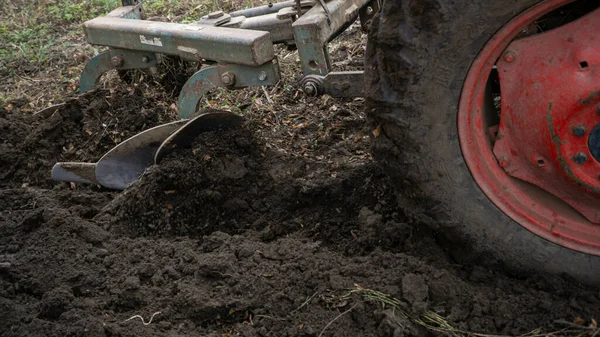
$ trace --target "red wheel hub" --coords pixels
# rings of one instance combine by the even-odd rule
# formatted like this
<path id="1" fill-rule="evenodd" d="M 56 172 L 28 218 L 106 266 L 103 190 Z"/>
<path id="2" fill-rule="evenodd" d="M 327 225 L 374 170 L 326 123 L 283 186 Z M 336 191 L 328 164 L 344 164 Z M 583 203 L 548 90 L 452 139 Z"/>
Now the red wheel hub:
<path id="1" fill-rule="evenodd" d="M 600 255 L 600 36 L 600 8 L 575 21 L 540 34 L 518 38 L 525 27 L 530 27 L 537 19 L 572 1 L 569 0 L 548 0 L 531 8 L 508 23 L 488 42 L 472 65 L 464 84 L 458 115 L 459 136 L 464 157 L 477 183 L 491 200 L 506 214 L 527 229 L 557 244 L 590 254 Z M 490 74 L 495 64 L 497 68 L 501 94 L 500 118 L 499 127 L 492 116 L 495 112 L 490 92 Z M 498 129 L 497 136 L 491 133 Z"/>
<path id="2" fill-rule="evenodd" d="M 583 18 L 554 30 L 512 42 L 497 63 L 502 93 L 501 121 L 494 152 L 504 169 L 509 175 L 531 183 L 560 198 L 577 210 L 593 223 L 600 223 L 600 164 L 593 156 L 588 143 L 589 134 L 600 122 L 600 35 L 600 10 L 596 10 Z"/>

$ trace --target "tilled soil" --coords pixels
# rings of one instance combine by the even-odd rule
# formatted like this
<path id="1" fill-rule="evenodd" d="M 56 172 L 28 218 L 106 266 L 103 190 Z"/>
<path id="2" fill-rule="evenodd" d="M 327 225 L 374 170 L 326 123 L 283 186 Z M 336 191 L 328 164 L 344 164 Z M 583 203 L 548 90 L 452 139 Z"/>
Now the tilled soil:
<path id="1" fill-rule="evenodd" d="M 68 103 L 46 118 L 0 110 L 1 139 L 0 240 L 0 330 L 4 336 L 417 336 L 436 334 L 414 321 L 424 313 L 436 313 L 457 329 L 492 334 L 523 334 L 538 328 L 548 331 L 564 328 L 553 322 L 581 318 L 588 324 L 600 315 L 600 293 L 567 280 L 543 275 L 510 276 L 501 271 L 455 264 L 439 243 L 435 232 L 405 217 L 387 180 L 368 155 L 369 137 L 362 114 L 342 108 L 349 102 L 325 103 L 315 98 L 275 116 L 267 112 L 263 118 L 302 119 L 283 128 L 267 127 L 250 119 L 241 129 L 202 134 L 189 149 L 180 149 L 155 166 L 121 194 L 97 187 L 50 182 L 49 171 L 55 161 L 96 160 L 116 143 L 115 137 L 125 138 L 168 119 L 171 111 L 131 90 L 99 91 Z M 392 305 L 367 298 L 365 289 L 377 290 L 396 300 Z"/>
<path id="2" fill-rule="evenodd" d="M 173 64 L 165 78 L 138 83 L 124 75 L 129 84 L 110 90 L 98 90 L 67 102 L 63 107 L 35 116 L 22 112 L 20 100 L 0 109 L 0 331 L 2 336 L 278 336 L 411 336 L 440 335 L 452 325 L 455 337 L 468 332 L 520 335 L 534 330 L 553 331 L 565 328 L 556 320 L 588 325 L 600 317 L 600 291 L 558 277 L 543 275 L 510 275 L 502 271 L 454 263 L 447 250 L 464 248 L 458 242 L 449 243 L 425 225 L 406 217 L 397 204 L 390 183 L 369 155 L 370 137 L 378 134 L 366 125 L 362 100 L 338 100 L 328 97 L 304 98 L 293 81 L 295 57 L 292 53 L 280 57 L 284 81 L 272 89 L 255 88 L 230 96 L 218 92 L 207 101 L 222 101 L 247 119 L 242 129 L 201 134 L 191 148 L 175 151 L 121 193 L 94 186 L 51 182 L 50 169 L 58 161 L 96 161 L 112 147 L 140 131 L 177 118 L 172 103 L 183 76 Z M 329 46 L 336 70 L 360 68 L 365 45 L 355 41 Z M 360 37 L 356 30 L 344 34 L 343 39 Z M 155 92 L 147 88 L 162 84 L 163 88 Z M 433 322 L 426 317 L 446 320 Z"/>

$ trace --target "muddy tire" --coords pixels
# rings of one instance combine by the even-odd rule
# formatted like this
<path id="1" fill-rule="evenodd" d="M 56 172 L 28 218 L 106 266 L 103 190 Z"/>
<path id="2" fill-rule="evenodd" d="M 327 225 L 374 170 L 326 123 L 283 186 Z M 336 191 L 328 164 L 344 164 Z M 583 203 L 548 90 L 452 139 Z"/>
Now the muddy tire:
<path id="1" fill-rule="evenodd" d="M 398 193 L 400 205 L 418 223 L 427 224 L 441 233 L 450 252 L 462 262 L 501 266 L 517 273 L 547 272 L 554 274 L 566 274 L 586 284 L 600 285 L 600 256 L 576 251 L 551 242 L 529 231 L 502 212 L 482 191 L 471 174 L 463 156 L 458 134 L 457 117 L 462 88 L 471 66 L 486 43 L 509 21 L 532 6 L 544 2 L 539 0 L 474 0 L 470 1 L 426 0 L 390 1 L 384 1 L 382 12 L 374 21 L 369 37 L 366 61 L 366 91 L 368 99 L 368 112 L 374 129 L 379 126 L 380 134 L 373 140 L 372 153 L 392 178 Z"/>

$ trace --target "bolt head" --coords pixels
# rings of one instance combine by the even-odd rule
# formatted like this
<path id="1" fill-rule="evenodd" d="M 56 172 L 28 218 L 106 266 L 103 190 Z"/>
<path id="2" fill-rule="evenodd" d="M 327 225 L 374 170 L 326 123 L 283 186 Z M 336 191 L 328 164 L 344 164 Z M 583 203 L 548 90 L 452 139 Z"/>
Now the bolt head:
<path id="1" fill-rule="evenodd" d="M 504 56 L 504 60 L 508 63 L 512 63 L 515 60 L 516 56 L 513 52 L 506 52 Z"/>
<path id="2" fill-rule="evenodd" d="M 315 96 L 317 93 L 317 88 L 314 83 L 308 83 L 304 85 L 303 89 L 306 94 L 310 96 Z"/>
<path id="3" fill-rule="evenodd" d="M 143 56 L 142 58 L 142 62 L 144 63 L 148 63 L 150 60 L 151 59 L 147 56 Z"/>
<path id="4" fill-rule="evenodd" d="M 578 153 L 573 157 L 573 161 L 578 164 L 584 164 L 587 160 L 588 158 L 586 154 L 584 153 Z"/>
<path id="5" fill-rule="evenodd" d="M 572 129 L 574 135 L 578 137 L 582 137 L 585 135 L 586 131 L 586 127 L 581 125 L 577 126 Z"/>
<path id="6" fill-rule="evenodd" d="M 235 75 L 231 73 L 227 72 L 227 73 L 222 74 L 221 79 L 222 83 L 226 85 L 233 85 L 235 82 Z"/>
<path id="7" fill-rule="evenodd" d="M 114 56 L 116 57 L 111 58 L 111 64 L 115 67 L 121 67 L 123 65 L 124 61 L 123 57 L 119 56 Z"/>
<path id="8" fill-rule="evenodd" d="M 267 78 L 267 73 L 263 71 L 259 73 L 258 78 L 261 81 L 265 81 Z"/>
<path id="9" fill-rule="evenodd" d="M 374 11 L 372 7 L 370 6 L 368 6 L 366 10 L 366 12 L 368 15 L 372 15 Z"/>

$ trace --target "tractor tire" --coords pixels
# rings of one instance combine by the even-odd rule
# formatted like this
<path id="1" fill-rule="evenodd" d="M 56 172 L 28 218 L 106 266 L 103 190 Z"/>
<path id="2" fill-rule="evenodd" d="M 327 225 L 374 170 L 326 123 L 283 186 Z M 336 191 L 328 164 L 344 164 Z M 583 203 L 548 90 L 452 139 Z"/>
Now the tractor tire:
<path id="1" fill-rule="evenodd" d="M 384 0 L 381 12 L 374 18 L 368 38 L 365 70 L 365 94 L 367 98 L 367 113 L 374 132 L 371 151 L 374 157 L 389 175 L 396 189 L 400 206 L 414 222 L 428 225 L 438 234 L 443 245 L 455 259 L 463 263 L 483 265 L 503 269 L 517 276 L 528 276 L 536 273 L 565 275 L 582 283 L 595 286 L 600 285 L 600 255 L 571 249 L 541 237 L 513 220 L 491 201 L 474 179 L 462 151 L 457 120 L 463 88 L 472 65 L 488 41 L 513 19 L 534 6 L 547 2 L 560 2 L 560 0 Z"/>

